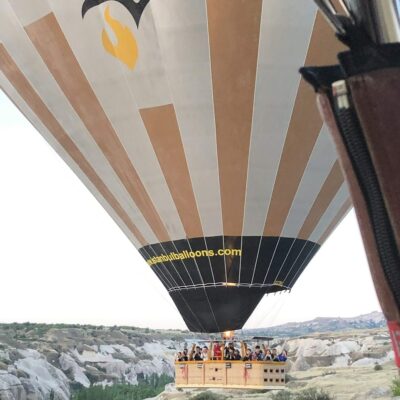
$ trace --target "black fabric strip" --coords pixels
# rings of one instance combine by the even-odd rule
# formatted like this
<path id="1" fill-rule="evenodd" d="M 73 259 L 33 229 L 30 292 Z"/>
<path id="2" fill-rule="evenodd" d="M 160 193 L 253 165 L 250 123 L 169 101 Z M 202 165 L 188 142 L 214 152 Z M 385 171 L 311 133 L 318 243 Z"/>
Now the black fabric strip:
<path id="1" fill-rule="evenodd" d="M 342 67 L 347 77 L 369 72 L 380 69 L 400 67 L 400 43 L 391 43 L 377 46 L 366 46 L 354 51 L 350 51 L 339 53 L 338 57 Z"/>
<path id="2" fill-rule="evenodd" d="M 332 83 L 336 82 L 336 81 L 345 79 L 345 75 L 343 71 L 339 65 L 332 65 L 334 66 L 314 67 L 302 67 L 299 71 L 304 79 L 313 87 L 316 92 L 323 91 L 323 92 L 330 91 Z"/>
<path id="3" fill-rule="evenodd" d="M 336 111 L 335 113 L 339 127 L 361 190 L 367 205 L 367 211 L 369 216 L 384 274 L 395 298 L 396 304 L 400 309 L 400 260 L 399 253 L 390 221 L 370 154 L 357 116 L 352 108 L 346 109 L 339 109 L 335 106 Z"/>

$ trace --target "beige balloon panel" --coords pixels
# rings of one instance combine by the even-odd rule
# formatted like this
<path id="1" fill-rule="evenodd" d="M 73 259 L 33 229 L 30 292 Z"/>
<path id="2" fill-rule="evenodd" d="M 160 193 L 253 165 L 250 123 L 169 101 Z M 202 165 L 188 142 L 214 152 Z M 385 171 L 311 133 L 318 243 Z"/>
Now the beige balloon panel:
<path id="1" fill-rule="evenodd" d="M 176 209 L 172 186 L 163 177 L 172 171 L 164 169 L 168 162 L 167 156 L 160 167 L 148 134 L 152 129 L 144 126 L 139 112 L 132 113 L 132 107 L 119 107 L 134 101 L 139 109 L 174 104 L 182 142 L 203 230 L 206 236 L 220 235 L 223 231 L 222 226 L 218 170 L 218 160 L 215 139 L 216 131 L 209 54 L 204 50 L 197 53 L 185 41 L 188 35 L 182 35 L 190 28 L 189 19 L 173 13 L 184 2 L 172 0 L 168 9 L 159 1 L 153 0 L 150 5 L 153 25 L 143 18 L 138 32 L 121 7 L 101 6 L 103 21 L 94 12 L 81 23 L 71 24 L 72 6 L 65 7 L 58 0 L 49 2 L 98 99 L 136 169 L 157 211 L 167 228 L 169 237 L 175 239 L 183 238 L 190 226 L 182 224 L 182 211 Z M 279 163 L 288 141 L 286 133 L 293 121 L 293 114 L 298 106 L 299 76 L 290 72 L 303 63 L 308 45 L 314 17 L 310 9 L 304 18 L 298 19 L 298 12 L 304 11 L 291 2 L 281 5 L 276 1 L 264 2 L 260 28 L 260 38 L 249 153 L 244 223 L 244 234 L 261 235 L 264 228 L 267 209 L 273 195 L 273 182 L 282 167 Z M 1 14 L 9 18 L 8 29 L 13 30 L 14 39 L 2 31 L 5 46 L 19 66 L 30 65 L 23 72 L 58 121 L 63 121 L 63 125 L 84 156 L 98 173 L 149 243 L 158 241 L 154 231 L 142 214 L 126 187 L 120 183 L 120 178 L 93 139 L 86 124 L 82 124 L 79 114 L 69 103 L 31 45 L 10 7 L 2 5 L 7 13 Z M 314 207 L 322 209 L 310 219 L 320 215 L 318 221 L 311 221 L 308 236 L 314 241 L 320 240 L 330 223 L 337 223 L 349 208 L 347 191 L 337 172 L 318 205 L 318 197 L 335 164 L 335 154 L 326 131 L 322 130 L 317 136 L 304 172 L 297 188 L 282 226 L 283 235 L 297 237 L 307 217 Z M 201 24 L 203 39 L 196 42 L 208 47 L 207 14 L 202 2 L 193 1 L 194 7 L 182 6 L 188 17 L 202 17 Z M 291 50 L 292 45 L 291 35 L 285 35 L 284 26 L 277 18 L 271 23 L 279 7 L 289 24 L 299 41 L 291 58 L 281 52 Z M 87 41 L 82 44 L 82 35 L 88 31 L 102 32 L 98 39 L 103 48 L 101 56 L 98 51 L 87 53 Z M 30 16 L 10 1 L 20 21 L 30 23 L 52 11 L 37 1 L 42 15 Z M 8 83 L 3 71 L 2 79 L 5 89 L 17 103 L 23 103 Z M 119 61 L 120 67 L 104 58 L 104 50 Z M 31 116 L 41 133 L 46 131 L 35 117 Z M 154 68 L 156 63 L 165 64 L 165 70 Z M 151 37 L 153 33 L 152 47 L 143 39 Z M 198 103 L 193 97 L 193 93 L 201 94 Z M 270 37 L 282 37 L 282 41 L 271 40 Z M 71 5 L 80 7 L 79 1 L 73 1 Z M 116 92 L 121 97 L 115 105 Z M 278 69 L 280 60 L 286 66 Z M 108 24 L 108 28 L 100 28 L 103 23 Z M 21 52 L 21 42 L 27 49 Z M 151 50 L 155 42 L 158 51 Z M 275 58 L 278 65 L 270 65 Z M 187 103 L 192 112 L 185 109 Z M 211 150 L 202 152 L 198 148 Z M 196 39 L 194 32 L 191 39 Z"/>

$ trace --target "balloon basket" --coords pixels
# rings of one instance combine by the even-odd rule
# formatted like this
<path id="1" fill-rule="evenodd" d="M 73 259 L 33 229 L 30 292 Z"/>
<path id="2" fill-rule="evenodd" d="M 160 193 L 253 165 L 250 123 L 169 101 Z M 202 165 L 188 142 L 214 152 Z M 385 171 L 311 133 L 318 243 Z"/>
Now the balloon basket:
<path id="1" fill-rule="evenodd" d="M 236 361 L 215 360 L 200 362 L 196 361 L 178 362 L 175 363 L 175 384 L 177 388 L 217 388 L 263 390 L 269 389 L 274 390 L 284 389 L 286 381 L 286 363 L 282 362 L 276 362 L 254 361 L 250 362 Z"/>

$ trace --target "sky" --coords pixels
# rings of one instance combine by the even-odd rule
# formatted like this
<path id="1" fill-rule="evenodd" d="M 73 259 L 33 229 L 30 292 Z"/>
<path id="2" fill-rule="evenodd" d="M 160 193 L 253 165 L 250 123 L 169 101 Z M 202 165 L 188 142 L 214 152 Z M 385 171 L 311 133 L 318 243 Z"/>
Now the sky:
<path id="1" fill-rule="evenodd" d="M 163 286 L 127 238 L 86 188 L 56 153 L 13 105 L 0 89 L 0 322 L 74 323 L 104 325 L 126 325 L 155 328 L 187 328 Z M 351 211 L 313 259 L 290 293 L 265 296 L 244 327 L 251 328 L 271 326 L 294 321 L 303 321 L 319 317 L 351 317 L 380 309 L 372 283 L 354 212 Z"/>

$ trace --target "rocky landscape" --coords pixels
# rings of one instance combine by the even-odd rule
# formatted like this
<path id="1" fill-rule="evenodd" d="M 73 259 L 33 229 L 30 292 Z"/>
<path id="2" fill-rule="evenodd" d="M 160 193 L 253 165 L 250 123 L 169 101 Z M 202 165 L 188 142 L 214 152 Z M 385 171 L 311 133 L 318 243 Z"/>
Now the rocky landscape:
<path id="1" fill-rule="evenodd" d="M 0 400 L 68 400 L 74 391 L 93 385 L 111 385 L 115 383 L 136 384 L 147 375 L 174 375 L 173 361 L 176 351 L 202 338 L 186 331 L 158 331 L 128 327 L 109 327 L 15 324 L 2 324 L 0 328 Z M 343 323 L 338 323 L 341 331 L 310 334 L 292 338 L 289 327 L 285 337 L 276 337 L 272 345 L 289 350 L 289 388 L 292 392 L 309 387 L 322 387 L 334 394 L 338 400 L 351 399 L 378 398 L 385 399 L 390 398 L 390 387 L 392 379 L 396 376 L 389 336 L 386 328 L 378 327 L 366 329 L 343 328 Z M 170 386 L 167 391 L 160 395 L 158 399 L 187 399 L 195 395 L 197 391 L 176 391 Z M 253 394 L 230 391 L 223 394 L 231 398 L 268 398 L 269 394 Z M 370 316 L 376 322 L 377 314 Z M 369 320 L 363 315 L 362 320 Z"/>
<path id="2" fill-rule="evenodd" d="M 54 326 L 23 324 L 14 324 L 10 325 L 0 325 L 0 400 L 43 400 L 47 399 L 62 400 L 69 399 L 73 390 L 94 385 L 110 385 L 114 383 L 124 383 L 137 384 L 140 377 L 165 374 L 173 376 L 173 362 L 177 349 L 182 347 L 193 335 L 187 332 L 173 331 L 156 331 L 126 327 Z"/>

